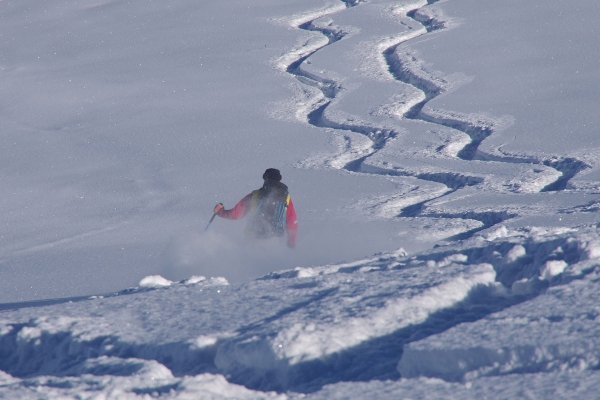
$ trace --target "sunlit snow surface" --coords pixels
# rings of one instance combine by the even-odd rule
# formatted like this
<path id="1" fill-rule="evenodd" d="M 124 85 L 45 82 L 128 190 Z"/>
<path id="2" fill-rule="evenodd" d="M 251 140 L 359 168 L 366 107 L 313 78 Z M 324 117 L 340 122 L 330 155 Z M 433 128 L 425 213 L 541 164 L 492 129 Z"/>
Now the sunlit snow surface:
<path id="1" fill-rule="evenodd" d="M 360 398 L 359 393 L 375 392 L 384 397 L 399 395 L 440 397 L 450 389 L 456 398 L 478 398 L 481 394 L 513 397 L 525 393 L 542 399 L 552 385 L 559 385 L 566 399 L 569 393 L 591 394 L 600 388 L 596 371 L 599 351 L 597 281 L 600 275 L 600 237 L 594 228 L 567 232 L 536 230 L 510 231 L 503 227 L 484 235 L 477 235 L 459 245 L 444 246 L 412 256 L 400 251 L 350 263 L 276 272 L 244 285 L 230 285 L 223 279 L 196 277 L 168 284 L 157 277 L 147 277 L 144 286 L 103 297 L 68 300 L 55 304 L 6 304 L 0 318 L 1 395 L 31 398 L 81 394 L 85 399 L 101 393 L 111 398 L 147 394 L 172 398 L 200 396 L 231 398 L 275 397 L 274 391 L 293 398 L 303 392 L 315 398 L 330 398 L 332 392 Z M 552 275 L 545 272 L 549 265 L 563 265 L 562 272 Z"/>
<path id="2" fill-rule="evenodd" d="M 4 1 L 0 1 L 0 126 L 2 130 L 3 228 L 0 246 L 0 397 L 17 399 L 270 398 L 334 399 L 339 398 L 597 398 L 600 391 L 600 260 L 600 200 L 597 51 L 599 5 L 551 1 L 403 0 L 156 1 Z M 229 207 L 259 184 L 263 170 L 279 166 L 291 191 L 301 221 L 298 247 L 293 251 L 271 243 L 256 247 L 242 239 L 243 224 L 219 219 L 204 233 L 214 203 L 222 200 Z"/>

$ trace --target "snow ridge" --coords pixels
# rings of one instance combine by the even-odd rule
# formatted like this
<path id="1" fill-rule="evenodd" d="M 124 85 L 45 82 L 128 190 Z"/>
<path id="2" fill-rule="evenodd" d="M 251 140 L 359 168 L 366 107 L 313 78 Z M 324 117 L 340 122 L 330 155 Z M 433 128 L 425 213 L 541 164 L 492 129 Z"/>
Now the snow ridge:
<path id="1" fill-rule="evenodd" d="M 359 382 L 425 376 L 455 381 L 531 369 L 552 371 L 562 367 L 585 369 L 596 366 L 593 356 L 598 340 L 582 331 L 575 339 L 584 341 L 583 346 L 560 345 L 535 337 L 548 330 L 548 323 L 562 330 L 575 321 L 586 326 L 596 319 L 593 310 L 572 313 L 568 302 L 560 306 L 560 296 L 575 296 L 572 287 L 574 282 L 592 293 L 600 255 L 600 237 L 595 229 L 569 231 L 509 230 L 503 227 L 483 235 L 476 235 L 467 241 L 411 256 L 401 249 L 354 262 L 276 272 L 249 284 L 233 287 L 202 281 L 174 283 L 167 287 L 149 288 L 73 303 L 30 309 L 31 319 L 27 313 L 3 313 L 0 322 L 0 369 L 11 375 L 14 382 L 21 380 L 66 379 L 73 375 L 88 375 L 92 381 L 105 375 L 157 377 L 138 386 L 143 393 L 183 392 L 183 377 L 226 375 L 229 382 L 255 390 L 314 392 L 325 385 L 345 381 Z M 519 317 L 520 313 L 542 321 L 525 341 L 490 338 L 487 351 L 477 353 L 468 338 L 492 324 L 500 331 L 503 324 L 516 329 L 502 319 Z M 181 328 L 166 335 L 147 329 L 147 322 L 161 320 Z M 552 309 L 534 306 L 549 295 L 557 297 Z M 266 307 L 252 307 L 259 298 Z M 540 348 L 545 357 L 535 357 Z M 589 307 L 595 307 L 592 295 Z M 456 329 L 464 333 L 451 335 Z M 209 312 L 203 319 L 196 316 Z"/>

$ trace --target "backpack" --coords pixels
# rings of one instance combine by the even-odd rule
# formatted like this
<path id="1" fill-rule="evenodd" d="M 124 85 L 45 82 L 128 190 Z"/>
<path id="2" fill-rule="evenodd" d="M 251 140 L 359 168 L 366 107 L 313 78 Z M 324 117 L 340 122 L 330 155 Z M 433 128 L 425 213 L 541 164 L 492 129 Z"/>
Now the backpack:
<path id="1" fill-rule="evenodd" d="M 281 237 L 285 234 L 286 218 L 286 213 L 290 198 L 287 186 L 280 182 L 272 181 L 266 181 L 262 188 L 254 191 L 252 197 L 252 208 L 254 212 L 248 224 L 247 230 L 256 238 L 261 239 L 275 237 Z"/>

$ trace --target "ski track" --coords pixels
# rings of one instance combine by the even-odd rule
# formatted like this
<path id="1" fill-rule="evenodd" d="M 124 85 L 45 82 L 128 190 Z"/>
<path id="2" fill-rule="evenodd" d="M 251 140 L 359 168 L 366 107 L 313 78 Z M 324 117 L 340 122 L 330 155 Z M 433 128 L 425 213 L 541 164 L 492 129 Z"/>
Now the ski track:
<path id="1" fill-rule="evenodd" d="M 416 74 L 412 68 L 406 66 L 404 61 L 397 55 L 397 49 L 404 41 L 385 49 L 384 55 L 390 74 L 397 80 L 415 87 L 425 93 L 425 99 L 411 107 L 404 115 L 405 118 L 418 120 L 439 125 L 460 131 L 468 135 L 472 141 L 459 150 L 457 157 L 466 161 L 477 160 L 510 163 L 520 163 L 544 165 L 555 169 L 563 175 L 555 181 L 543 188 L 541 192 L 565 190 L 569 180 L 582 170 L 590 168 L 588 164 L 572 157 L 562 158 L 558 157 L 542 158 L 530 157 L 496 156 L 484 153 L 478 149 L 483 141 L 494 133 L 494 121 L 481 121 L 473 122 L 466 119 L 461 119 L 459 115 L 454 116 L 450 113 L 443 113 L 447 115 L 437 115 L 423 111 L 426 104 L 446 91 L 444 85 Z M 422 24 L 428 33 L 445 29 L 445 22 L 434 18 L 422 19 L 418 15 L 419 8 L 406 13 L 407 16 Z M 429 0 L 427 5 L 434 4 L 440 0 Z M 413 59 L 414 62 L 419 63 L 418 59 Z"/>
<path id="2" fill-rule="evenodd" d="M 426 200 L 404 208 L 398 217 L 424 217 L 473 219 L 483 223 L 482 227 L 455 236 L 450 239 L 465 239 L 478 232 L 518 215 L 505 212 L 466 213 L 456 214 L 449 213 L 424 215 L 423 211 L 429 201 L 439 199 L 467 186 L 473 186 L 483 182 L 482 178 L 453 172 L 419 173 L 386 169 L 364 165 L 364 161 L 385 147 L 389 140 L 396 138 L 401 133 L 396 130 L 364 124 L 338 123 L 327 118 L 325 112 L 343 88 L 336 80 L 322 78 L 301 70 L 302 64 L 318 51 L 343 39 L 349 33 L 340 28 L 315 26 L 314 22 L 319 18 L 345 10 L 330 8 L 311 15 L 310 19 L 294 25 L 297 29 L 319 32 L 327 38 L 327 43 L 308 52 L 289 64 L 285 70 L 303 84 L 319 89 L 324 97 L 317 100 L 306 114 L 306 121 L 315 127 L 357 133 L 367 137 L 373 142 L 369 150 L 352 147 L 352 138 L 342 132 L 346 145 L 343 153 L 336 157 L 344 163 L 341 168 L 354 173 L 397 176 L 408 176 L 423 180 L 445 184 L 449 190 L 440 196 Z M 424 7 L 438 2 L 440 0 L 416 0 L 413 4 L 404 5 L 405 15 L 424 27 L 420 32 L 409 26 L 409 32 L 383 50 L 381 54 L 391 76 L 398 81 L 412 86 L 424 93 L 425 99 L 413 105 L 402 117 L 457 130 L 469 136 L 470 140 L 457 154 L 458 158 L 465 161 L 477 161 L 544 165 L 562 173 L 558 179 L 542 188 L 540 192 L 562 191 L 566 189 L 569 182 L 577 173 L 591 167 L 586 163 L 573 157 L 554 157 L 540 158 L 532 156 L 493 155 L 482 152 L 479 148 L 482 142 L 494 133 L 496 126 L 502 121 L 493 121 L 478 115 L 472 116 L 439 110 L 425 111 L 427 103 L 446 92 L 449 83 L 443 78 L 432 79 L 419 74 L 402 60 L 398 53 L 400 46 L 415 38 L 446 29 L 447 22 L 435 15 L 420 12 Z M 347 8 L 359 6 L 363 0 L 341 0 Z M 421 61 L 413 57 L 413 62 L 420 66 Z M 343 161 L 347 158 L 355 158 L 350 161 Z"/>

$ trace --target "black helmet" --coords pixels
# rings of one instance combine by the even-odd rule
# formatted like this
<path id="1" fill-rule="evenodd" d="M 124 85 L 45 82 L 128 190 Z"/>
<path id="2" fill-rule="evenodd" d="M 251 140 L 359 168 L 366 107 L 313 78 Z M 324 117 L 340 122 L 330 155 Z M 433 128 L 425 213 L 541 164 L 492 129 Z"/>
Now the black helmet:
<path id="1" fill-rule="evenodd" d="M 266 180 L 277 181 L 281 181 L 282 177 L 279 170 L 272 168 L 268 168 L 263 175 L 263 179 Z"/>

